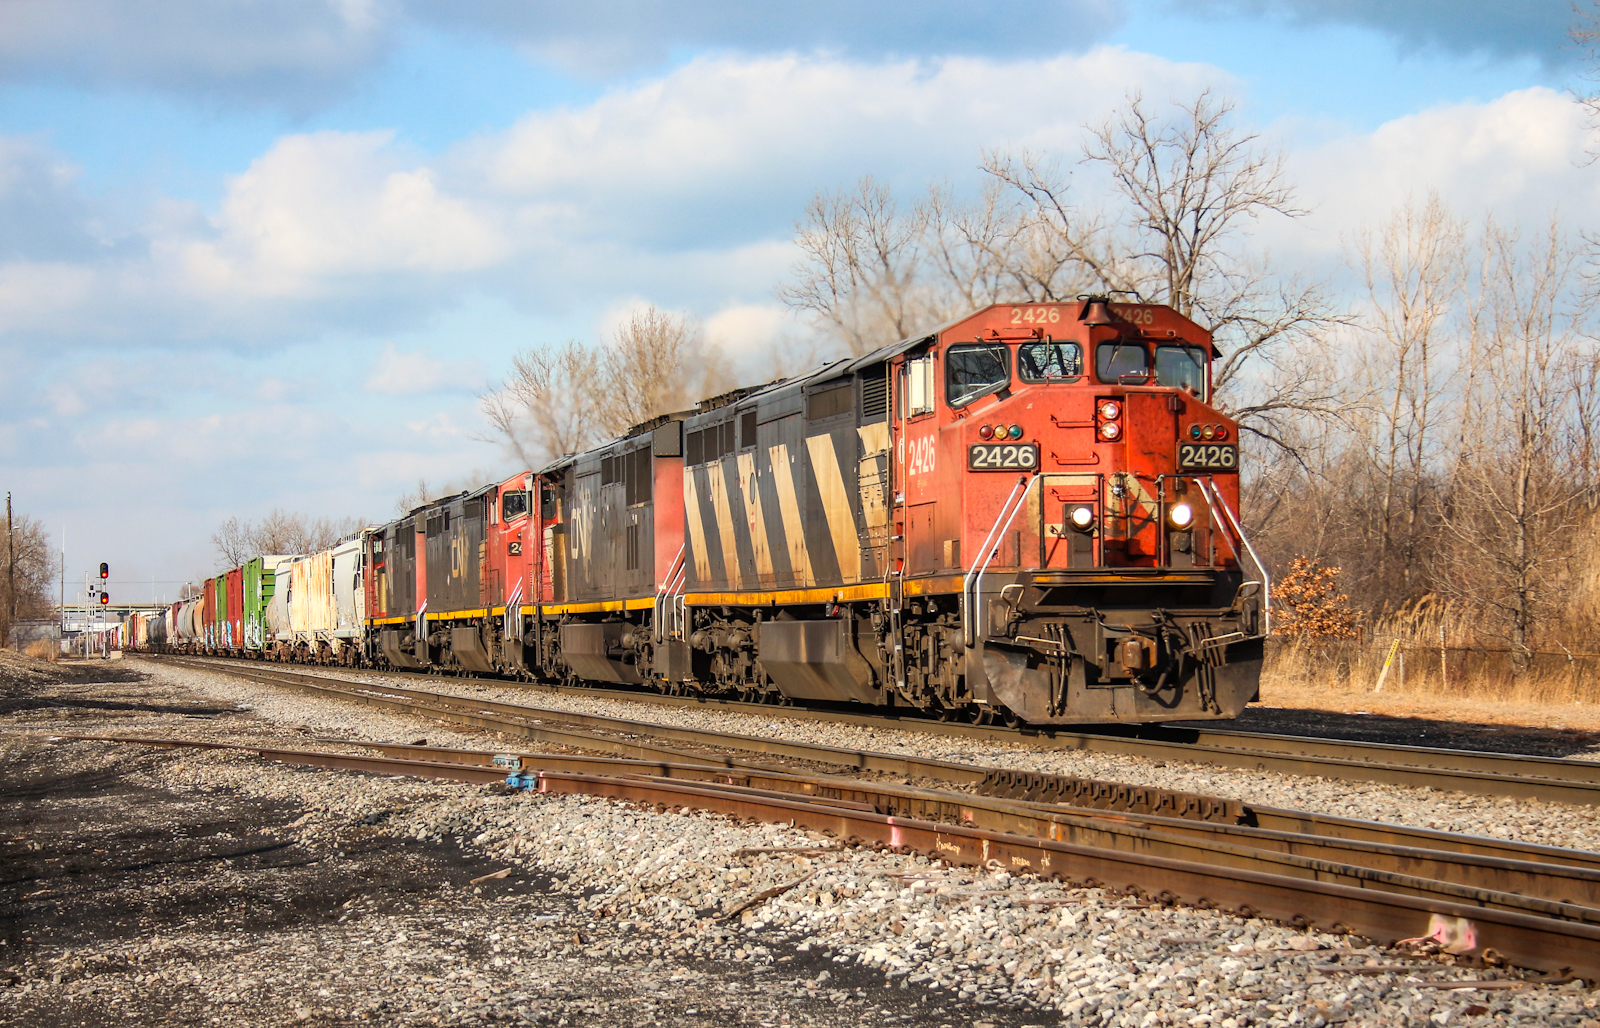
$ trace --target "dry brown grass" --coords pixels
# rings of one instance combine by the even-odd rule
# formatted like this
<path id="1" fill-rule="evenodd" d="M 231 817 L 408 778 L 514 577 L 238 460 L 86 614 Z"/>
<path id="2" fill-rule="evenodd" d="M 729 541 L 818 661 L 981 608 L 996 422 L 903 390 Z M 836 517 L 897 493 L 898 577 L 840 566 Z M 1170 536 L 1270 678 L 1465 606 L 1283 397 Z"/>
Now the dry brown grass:
<path id="1" fill-rule="evenodd" d="M 1376 643 L 1287 641 L 1271 650 L 1261 681 L 1261 703 L 1268 706 L 1427 718 L 1465 722 L 1600 730 L 1600 675 L 1594 674 L 1594 661 L 1574 659 L 1545 660 L 1521 675 L 1513 674 L 1508 654 L 1450 649 L 1446 655 L 1449 673 L 1442 676 L 1439 650 L 1393 635 Z M 1397 659 L 1384 677 L 1381 670 L 1395 638 L 1401 638 L 1405 659 L 1403 675 Z"/>
<path id="2" fill-rule="evenodd" d="M 53 661 L 57 660 L 57 647 L 51 640 L 36 640 L 26 646 L 23 652 L 27 656 L 42 660 Z"/>

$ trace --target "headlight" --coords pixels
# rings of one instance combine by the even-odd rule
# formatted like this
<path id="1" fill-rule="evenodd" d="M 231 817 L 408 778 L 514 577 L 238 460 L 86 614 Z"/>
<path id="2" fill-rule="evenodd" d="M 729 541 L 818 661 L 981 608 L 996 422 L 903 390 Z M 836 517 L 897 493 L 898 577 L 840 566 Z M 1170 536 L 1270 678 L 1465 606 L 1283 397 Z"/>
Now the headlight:
<path id="1" fill-rule="evenodd" d="M 1108 421 L 1102 423 L 1099 428 L 1099 434 L 1102 439 L 1109 441 L 1116 440 L 1120 435 L 1120 425 L 1116 422 Z"/>
<path id="2" fill-rule="evenodd" d="M 1081 505 L 1072 509 L 1069 514 L 1070 523 L 1075 528 L 1081 531 L 1086 531 L 1094 524 L 1095 516 L 1093 508 L 1085 505 Z"/>
<path id="3" fill-rule="evenodd" d="M 1169 510 L 1169 518 L 1173 526 L 1182 529 L 1189 527 L 1193 520 L 1193 508 L 1187 503 L 1178 503 Z"/>
<path id="4" fill-rule="evenodd" d="M 1110 421 L 1117 419 L 1120 415 L 1120 405 L 1117 401 L 1111 400 L 1106 400 L 1099 405 L 1098 412 L 1100 417 L 1104 420 Z"/>

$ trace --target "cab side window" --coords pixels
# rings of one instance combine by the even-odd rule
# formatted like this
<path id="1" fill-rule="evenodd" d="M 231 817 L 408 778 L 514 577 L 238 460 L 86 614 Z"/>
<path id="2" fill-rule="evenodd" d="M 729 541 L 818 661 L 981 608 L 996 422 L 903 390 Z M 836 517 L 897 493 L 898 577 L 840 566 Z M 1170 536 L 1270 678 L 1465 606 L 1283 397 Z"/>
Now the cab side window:
<path id="1" fill-rule="evenodd" d="M 501 520 L 507 522 L 528 513 L 529 504 L 527 491 L 507 491 L 501 495 Z"/>

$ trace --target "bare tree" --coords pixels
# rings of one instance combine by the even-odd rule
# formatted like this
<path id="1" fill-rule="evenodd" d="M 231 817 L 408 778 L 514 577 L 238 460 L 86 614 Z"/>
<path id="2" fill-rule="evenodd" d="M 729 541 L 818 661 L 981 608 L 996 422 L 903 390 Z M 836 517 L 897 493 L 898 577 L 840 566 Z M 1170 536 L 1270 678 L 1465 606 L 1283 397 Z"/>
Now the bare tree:
<path id="1" fill-rule="evenodd" d="M 1517 233 L 1490 223 L 1484 231 L 1479 304 L 1475 307 L 1470 336 L 1473 387 L 1464 404 L 1451 492 L 1441 504 L 1441 519 L 1454 545 L 1446 555 L 1440 582 L 1447 593 L 1481 615 L 1482 631 L 1503 637 L 1512 645 L 1518 670 L 1528 668 L 1535 635 L 1562 607 L 1553 587 L 1571 557 L 1571 533 L 1587 518 L 1579 502 L 1586 484 L 1568 473 L 1584 438 L 1576 424 L 1571 368 L 1589 357 L 1584 348 L 1594 304 L 1575 289 L 1578 254 L 1553 220 L 1543 237 L 1525 246 Z"/>
<path id="2" fill-rule="evenodd" d="M 926 252 L 927 215 L 919 206 L 903 213 L 889 188 L 866 175 L 851 192 L 819 193 L 813 198 L 797 228 L 796 242 L 805 258 L 794 270 L 794 282 L 779 289 L 779 297 L 790 307 L 811 313 L 837 333 L 852 354 L 860 355 L 888 342 L 903 338 L 927 323 L 929 302 L 920 276 Z"/>
<path id="3" fill-rule="evenodd" d="M 1446 437 L 1438 428 L 1444 404 L 1442 379 L 1447 359 L 1449 317 L 1457 310 L 1466 270 L 1464 226 L 1451 215 L 1435 193 L 1422 206 L 1410 202 L 1395 212 L 1375 237 L 1368 231 L 1358 237 L 1354 262 L 1364 276 L 1370 322 L 1369 343 L 1362 366 L 1373 402 L 1366 437 L 1368 457 L 1377 480 L 1376 502 L 1365 507 L 1377 524 L 1365 552 L 1376 558 L 1368 593 L 1388 603 L 1415 601 L 1424 592 L 1422 552 L 1433 498 L 1430 491 Z"/>
<path id="4" fill-rule="evenodd" d="M 258 556 L 307 554 L 329 549 L 341 539 L 360 528 L 362 523 L 358 518 L 331 519 L 284 511 L 276 507 L 258 523 L 231 517 L 222 523 L 210 539 L 220 558 L 219 568 L 235 568 Z"/>
<path id="5" fill-rule="evenodd" d="M 494 439 L 508 446 L 519 463 L 526 467 L 539 467 L 560 454 L 576 452 L 596 439 L 605 403 L 602 355 L 574 339 L 551 351 L 530 349 L 514 355 L 512 369 L 500 389 L 481 396 L 481 407 L 494 431 Z"/>
<path id="6" fill-rule="evenodd" d="M 12 545 L 7 548 L 7 574 L 0 578 L 0 647 L 8 640 L 13 606 L 19 619 L 43 617 L 50 609 L 54 598 L 57 567 L 47 534 L 40 520 L 21 514 L 14 516 L 12 524 Z M 11 592 L 14 582 L 15 594 Z"/>
<path id="7" fill-rule="evenodd" d="M 1600 3 L 1595 0 L 1574 0 L 1572 5 L 1573 21 L 1568 36 L 1582 53 L 1587 67 L 1582 76 L 1589 85 L 1589 89 L 1574 92 L 1575 99 L 1584 107 L 1592 127 L 1600 128 Z M 1600 158 L 1600 153 L 1592 149 L 1588 152 L 1591 161 Z"/>
<path id="8" fill-rule="evenodd" d="M 603 393 L 599 404 L 602 427 L 613 436 L 661 414 L 687 409 L 700 399 L 731 387 L 732 383 L 721 356 L 701 341 L 698 327 L 679 315 L 657 310 L 652 306 L 635 311 L 614 333 L 601 362 Z"/>
<path id="9" fill-rule="evenodd" d="M 1056 164 L 1033 154 L 992 153 L 985 158 L 985 172 L 1019 192 L 1033 206 L 1039 228 L 1050 235 L 1054 260 L 1092 279 L 1097 289 L 1135 293 L 1147 300 L 1163 303 L 1211 329 L 1225 355 L 1213 373 L 1217 390 L 1230 396 L 1242 426 L 1261 438 L 1283 446 L 1287 422 L 1298 416 L 1345 413 L 1345 406 L 1309 364 L 1285 356 L 1344 320 L 1320 285 L 1275 274 L 1265 256 L 1250 251 L 1247 228 L 1264 215 L 1296 218 L 1306 214 L 1285 179 L 1283 154 L 1263 147 L 1258 135 L 1233 127 L 1234 103 L 1206 91 L 1160 116 L 1135 92 L 1112 118 L 1093 130 L 1082 161 L 1107 170 L 1123 206 L 1109 215 L 1086 214 L 1073 206 Z"/>
<path id="10" fill-rule="evenodd" d="M 254 537 L 254 527 L 247 521 L 241 521 L 237 516 L 231 516 L 221 524 L 211 537 L 211 541 L 218 554 L 220 560 L 219 567 L 231 568 L 240 566 L 255 554 Z"/>
<path id="11" fill-rule="evenodd" d="M 706 344 L 697 325 L 679 315 L 649 307 L 635 311 L 604 346 L 589 346 L 573 340 L 552 352 L 527 349 L 514 358 L 512 372 L 498 389 L 479 398 L 492 430 L 488 440 L 505 444 L 522 467 L 537 468 L 558 457 L 596 445 L 658 415 L 688 408 L 699 399 L 731 388 L 732 379 L 720 354 Z"/>

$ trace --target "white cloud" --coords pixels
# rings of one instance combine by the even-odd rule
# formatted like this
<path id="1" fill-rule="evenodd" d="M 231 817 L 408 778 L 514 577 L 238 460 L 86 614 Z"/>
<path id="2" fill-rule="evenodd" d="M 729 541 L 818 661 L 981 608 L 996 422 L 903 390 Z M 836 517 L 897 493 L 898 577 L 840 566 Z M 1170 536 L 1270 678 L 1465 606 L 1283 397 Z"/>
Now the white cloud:
<path id="1" fill-rule="evenodd" d="M 598 226 L 644 234 L 695 219 L 708 234 L 719 230 L 718 218 L 738 220 L 765 197 L 806 195 L 819 186 L 849 182 L 865 172 L 914 181 L 975 168 L 980 146 L 1074 147 L 1084 123 L 1102 117 L 1133 87 L 1153 93 L 1184 92 L 1223 77 L 1216 70 L 1107 47 L 1082 55 L 1035 60 L 963 58 L 866 64 L 801 57 L 697 59 L 664 78 L 606 95 L 586 108 L 533 113 L 499 136 L 465 145 L 456 159 L 481 167 L 489 191 L 528 201 L 519 211 L 529 228 L 562 228 L 577 220 L 587 232 Z"/>
<path id="2" fill-rule="evenodd" d="M 324 292 L 326 280 L 389 271 L 448 273 L 476 270 L 497 263 L 509 253 L 509 244 L 490 219 L 466 202 L 440 190 L 435 171 L 425 167 L 402 167 L 390 148 L 391 132 L 323 132 L 285 137 L 231 182 L 216 220 L 217 241 L 192 242 L 181 248 L 182 263 L 196 285 L 213 290 L 272 295 Z"/>
<path id="3" fill-rule="evenodd" d="M 1566 225 L 1577 230 L 1600 223 L 1600 176 L 1587 162 L 1585 148 L 1593 140 L 1580 107 L 1569 98 L 1548 88 L 1535 88 L 1508 93 L 1489 102 L 1443 105 L 1390 121 L 1369 134 L 1348 135 L 1290 154 L 1290 174 L 1316 209 L 1310 218 L 1287 224 L 1282 218 L 1263 223 L 1264 233 L 1280 256 L 1336 257 L 1350 234 L 1380 221 L 1410 197 L 1421 199 L 1435 189 L 1458 215 L 1476 220 L 1490 213 L 1502 221 L 1533 225 L 1546 221 L 1558 208 Z"/>
<path id="4" fill-rule="evenodd" d="M 400 351 L 393 343 L 386 345 L 365 385 L 368 392 L 399 396 L 456 391 L 476 391 L 486 386 L 485 376 L 475 360 L 441 360 L 433 358 L 420 351 Z"/>

